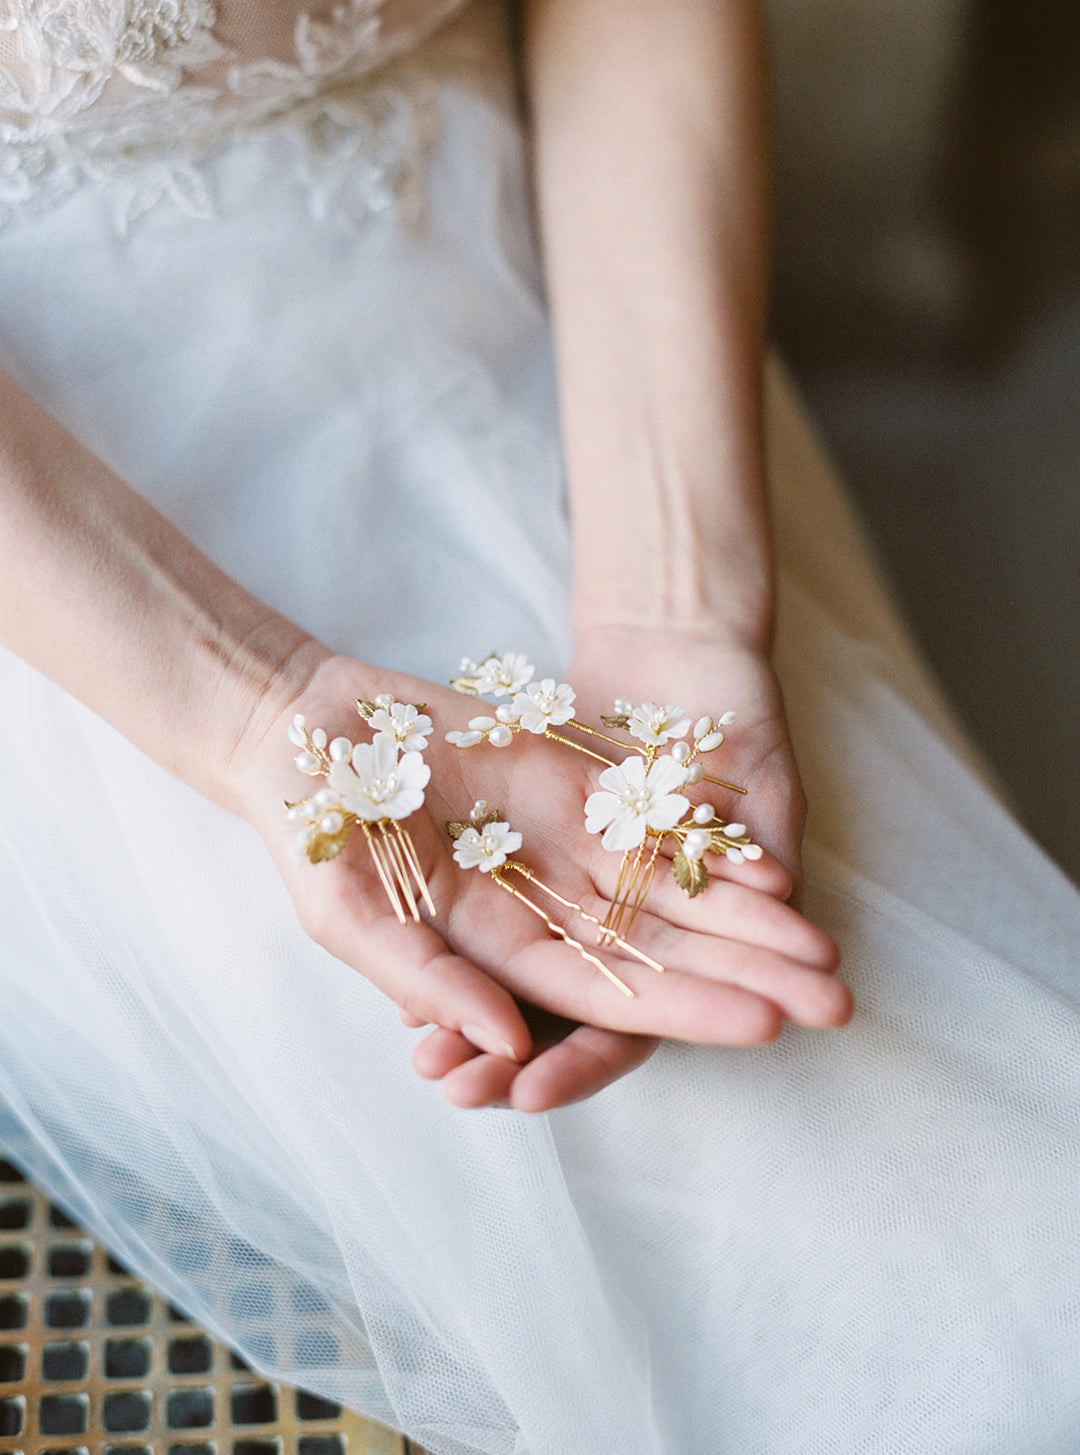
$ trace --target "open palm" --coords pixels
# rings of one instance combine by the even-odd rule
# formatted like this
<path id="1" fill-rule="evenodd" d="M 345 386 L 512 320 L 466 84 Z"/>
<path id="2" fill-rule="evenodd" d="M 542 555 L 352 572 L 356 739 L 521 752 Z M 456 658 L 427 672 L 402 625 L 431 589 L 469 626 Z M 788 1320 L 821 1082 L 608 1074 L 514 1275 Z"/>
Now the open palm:
<path id="1" fill-rule="evenodd" d="M 289 852 L 293 832 L 277 805 L 306 791 L 292 763 L 285 732 L 295 710 L 333 735 L 366 736 L 352 705 L 358 696 L 372 696 L 372 670 L 344 658 L 326 660 L 279 725 L 261 738 L 245 771 L 251 817 L 269 845 L 305 927 L 316 940 L 390 994 L 410 1024 L 434 1023 L 443 1029 L 416 1050 L 421 1074 L 443 1077 L 452 1099 L 471 1106 L 508 1098 L 523 1108 L 556 1105 L 587 1093 L 642 1059 L 658 1036 L 726 1045 L 769 1040 L 787 1019 L 810 1026 L 835 1025 L 847 1015 L 847 993 L 832 976 L 836 958 L 833 944 L 781 901 L 792 885 L 787 871 L 769 855 L 756 864 L 722 868 L 709 892 L 689 901 L 665 873 L 658 876 L 630 936 L 634 945 L 666 967 L 662 976 L 616 949 L 600 953 L 635 995 L 626 997 L 534 914 L 478 871 L 463 871 L 454 861 L 446 822 L 465 818 L 476 799 L 484 799 L 524 836 L 518 857 L 559 894 L 601 920 L 610 906 L 620 860 L 584 831 L 584 806 L 601 766 L 545 739 L 523 734 L 507 749 L 451 747 L 444 731 L 461 727 L 477 708 L 449 690 L 396 674 L 382 674 L 377 688 L 402 701 L 425 702 L 436 727 L 425 756 L 433 771 L 424 807 L 406 821 L 437 909 L 421 923 L 400 923 L 392 911 L 361 834 L 354 833 L 339 857 L 323 864 L 296 863 Z M 596 948 L 589 922 L 551 900 L 543 906 L 571 937 Z"/>

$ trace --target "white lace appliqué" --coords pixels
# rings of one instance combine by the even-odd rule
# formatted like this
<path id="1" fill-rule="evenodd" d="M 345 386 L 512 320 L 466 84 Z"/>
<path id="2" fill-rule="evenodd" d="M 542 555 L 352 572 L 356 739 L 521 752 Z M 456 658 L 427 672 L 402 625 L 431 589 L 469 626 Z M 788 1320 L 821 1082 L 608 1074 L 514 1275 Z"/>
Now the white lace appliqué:
<path id="1" fill-rule="evenodd" d="M 344 0 L 324 22 L 300 12 L 294 30 L 295 60 L 262 59 L 239 64 L 214 32 L 217 16 L 213 0 L 0 0 L 0 32 L 14 32 L 19 51 L 19 68 L 0 67 L 0 226 L 38 215 L 89 181 L 107 189 L 122 229 L 164 198 L 197 217 L 211 214 L 211 198 L 201 165 L 238 129 L 261 126 L 287 115 L 315 210 L 361 218 L 410 193 L 417 156 L 430 138 L 429 106 L 422 92 L 397 69 L 359 87 L 352 84 L 409 37 L 396 36 L 393 48 L 382 44 L 379 0 Z"/>

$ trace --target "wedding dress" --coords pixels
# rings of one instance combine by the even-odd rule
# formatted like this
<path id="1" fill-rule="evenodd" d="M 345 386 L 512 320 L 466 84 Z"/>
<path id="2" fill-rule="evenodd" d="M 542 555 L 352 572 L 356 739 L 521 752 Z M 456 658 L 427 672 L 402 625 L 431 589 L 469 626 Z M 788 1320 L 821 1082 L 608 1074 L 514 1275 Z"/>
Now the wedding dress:
<path id="1" fill-rule="evenodd" d="M 410 1032 L 381 994 L 305 938 L 254 832 L 168 776 L 90 712 L 10 655 L 0 657 L 0 1144 L 121 1258 L 258 1367 L 369 1413 L 445 1455 L 804 1455 L 822 1452 L 1076 1453 L 1080 1424 L 1080 898 L 1002 808 L 899 629 L 848 508 L 777 369 L 770 376 L 770 450 L 781 573 L 779 662 L 810 800 L 807 912 L 839 939 L 859 1011 L 842 1032 L 787 1031 L 776 1045 L 733 1051 L 665 1044 L 646 1066 L 585 1103 L 546 1116 L 457 1111 L 409 1068 Z M 281 0 L 3 0 L 0 4 L 0 361 L 78 436 L 248 587 L 339 650 L 445 681 L 463 654 L 513 648 L 554 673 L 569 659 L 566 585 L 570 565 L 549 348 L 502 17 L 495 5 L 355 0 L 307 15 Z"/>

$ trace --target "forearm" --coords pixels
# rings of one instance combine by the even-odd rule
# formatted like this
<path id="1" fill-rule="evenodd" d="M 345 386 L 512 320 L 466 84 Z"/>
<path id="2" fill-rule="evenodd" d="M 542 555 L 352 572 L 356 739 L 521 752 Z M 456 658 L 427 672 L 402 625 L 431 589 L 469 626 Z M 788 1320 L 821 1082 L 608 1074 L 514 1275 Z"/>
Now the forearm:
<path id="1" fill-rule="evenodd" d="M 526 59 L 540 219 L 555 331 L 577 563 L 575 609 L 579 626 L 618 619 L 693 629 L 720 619 L 758 645 L 767 641 L 771 623 L 772 577 L 760 434 L 760 382 L 765 314 L 767 213 L 765 92 L 758 16 L 747 0 L 532 0 L 527 7 Z"/>
<path id="2" fill-rule="evenodd" d="M 0 537 L 4 542 L 5 569 L 0 575 L 0 641 L 100 714 L 167 769 L 214 800 L 235 809 L 228 770 L 237 744 L 294 684 L 297 690 L 326 652 L 307 634 L 250 595 L 209 561 L 176 529 L 59 426 L 5 375 L 0 374 Z"/>

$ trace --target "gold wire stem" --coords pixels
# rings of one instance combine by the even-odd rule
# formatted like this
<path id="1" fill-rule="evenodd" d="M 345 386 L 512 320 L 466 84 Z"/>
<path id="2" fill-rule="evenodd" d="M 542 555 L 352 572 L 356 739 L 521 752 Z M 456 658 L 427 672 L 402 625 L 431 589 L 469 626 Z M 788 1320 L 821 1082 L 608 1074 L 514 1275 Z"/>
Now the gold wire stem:
<path id="1" fill-rule="evenodd" d="M 744 795 L 747 793 L 747 789 L 731 783 L 719 778 L 706 774 L 702 781 L 706 781 L 734 792 Z"/>
<path id="2" fill-rule="evenodd" d="M 564 736 L 549 726 L 544 732 L 544 736 L 570 747 L 576 751 L 603 763 L 609 767 L 618 766 L 614 761 Z"/>
<path id="3" fill-rule="evenodd" d="M 629 751 L 640 752 L 634 745 L 621 740 L 576 719 L 571 719 L 566 725 L 589 735 L 600 738 L 614 745 Z"/>
<path id="4" fill-rule="evenodd" d="M 610 981 L 628 997 L 635 998 L 635 992 L 612 971 L 595 955 L 590 952 L 542 909 L 514 886 L 506 881 L 497 870 L 492 870 L 491 878 L 507 892 L 523 904 L 544 921 L 549 931 L 563 940 L 568 946 L 577 951 L 583 959 L 594 966 Z"/>
<path id="5" fill-rule="evenodd" d="M 432 915 L 436 914 L 436 909 L 413 843 L 407 831 L 402 829 L 400 825 L 395 821 L 393 827 L 411 867 L 414 878 L 426 905 Z"/>
<path id="6" fill-rule="evenodd" d="M 372 834 L 370 826 L 366 821 L 361 821 L 363 830 L 372 859 L 378 872 L 389 901 L 399 921 L 404 924 L 406 917 L 395 886 L 380 853 L 381 846 Z"/>
<path id="7" fill-rule="evenodd" d="M 389 830 L 385 820 L 380 820 L 378 825 L 384 849 L 402 895 L 414 921 L 419 921 L 419 913 L 409 876 L 409 868 L 396 837 Z"/>
<path id="8" fill-rule="evenodd" d="M 563 897 L 538 878 L 531 868 L 515 860 L 510 860 L 502 867 L 515 870 L 556 901 L 599 929 L 603 928 L 601 922 L 596 916 L 589 913 L 580 905 Z M 665 967 L 660 964 L 647 954 L 617 936 L 613 936 L 606 942 L 616 944 L 627 953 L 658 973 L 665 974 Z"/>

